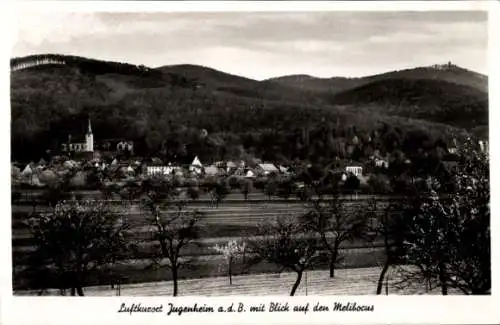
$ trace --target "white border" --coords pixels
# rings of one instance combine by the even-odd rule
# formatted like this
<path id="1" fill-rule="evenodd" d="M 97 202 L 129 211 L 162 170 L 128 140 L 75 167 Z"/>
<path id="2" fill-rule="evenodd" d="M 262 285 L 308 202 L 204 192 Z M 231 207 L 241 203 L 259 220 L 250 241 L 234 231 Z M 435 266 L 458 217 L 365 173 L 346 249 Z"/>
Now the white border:
<path id="1" fill-rule="evenodd" d="M 1 10 L 0 17 L 5 24 L 2 29 L 6 34 L 3 38 L 1 49 L 0 97 L 2 101 L 0 122 L 5 124 L 0 128 L 3 157 L 1 164 L 3 171 L 1 179 L 2 193 L 1 197 L 3 213 L 0 219 L 2 229 L 0 251 L 4 267 L 0 268 L 1 289 L 0 310 L 0 324 L 111 324 L 136 324 L 140 322 L 151 324 L 178 323 L 233 324 L 274 323 L 278 324 L 331 323 L 384 323 L 412 324 L 419 323 L 483 323 L 500 323 L 500 299 L 500 282 L 493 278 L 492 297 L 388 296 L 324 297 L 320 298 L 306 297 L 274 297 L 259 298 L 255 297 L 211 298 L 196 297 L 131 298 L 120 297 L 112 298 L 28 298 L 12 297 L 11 278 L 10 203 L 10 153 L 9 76 L 9 60 L 15 13 L 28 7 L 41 11 L 173 11 L 177 12 L 196 11 L 316 11 L 331 10 L 368 11 L 489 10 L 489 32 L 490 138 L 491 162 L 494 167 L 497 163 L 497 144 L 495 140 L 495 126 L 499 116 L 495 109 L 500 107 L 500 97 L 494 90 L 500 88 L 498 77 L 500 52 L 497 35 L 491 31 L 500 31 L 500 4 L 496 1 L 480 2 L 476 1 L 410 2 L 393 1 L 389 2 L 251 2 L 151 2 L 74 2 L 48 1 L 27 3 L 23 1 L 15 4 L 11 3 L 9 10 Z M 374 313 L 309 313 L 305 315 L 300 313 L 226 314 L 187 314 L 180 317 L 148 314 L 120 315 L 116 313 L 121 302 L 161 303 L 166 304 L 174 301 L 178 304 L 195 302 L 215 305 L 241 301 L 245 303 L 278 301 L 301 302 L 319 302 L 330 305 L 335 301 L 375 304 Z M 494 258 L 500 240 L 495 237 L 498 228 L 496 187 L 492 185 L 492 245 L 493 251 L 492 275 L 499 274 L 498 260 Z M 499 184 L 500 179 L 498 169 L 491 167 L 491 184 Z"/>

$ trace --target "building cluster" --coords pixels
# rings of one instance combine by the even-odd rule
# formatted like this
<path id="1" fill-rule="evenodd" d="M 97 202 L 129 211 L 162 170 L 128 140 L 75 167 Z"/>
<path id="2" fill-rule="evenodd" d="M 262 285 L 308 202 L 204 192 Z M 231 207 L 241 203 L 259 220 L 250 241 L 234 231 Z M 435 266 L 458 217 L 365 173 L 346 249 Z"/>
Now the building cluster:
<path id="1" fill-rule="evenodd" d="M 90 120 L 89 120 L 85 136 L 79 139 L 69 136 L 67 143 L 62 144 L 62 155 L 59 159 L 55 159 L 49 164 L 42 159 L 37 163 L 32 162 L 24 166 L 13 166 L 13 173 L 33 185 L 44 183 L 38 180 L 38 175 L 45 179 L 51 173 L 60 174 L 67 170 L 73 169 L 85 171 L 91 169 L 102 172 L 110 173 L 119 178 L 131 178 L 155 176 L 169 176 L 193 177 L 197 178 L 235 176 L 247 178 L 265 177 L 272 175 L 289 175 L 293 173 L 293 167 L 255 160 L 251 161 L 218 161 L 205 164 L 196 156 L 189 163 L 181 164 L 174 162 L 164 162 L 158 158 L 146 159 L 137 158 L 133 154 L 133 143 L 122 139 L 104 141 L 98 148 L 103 151 L 112 152 L 113 158 L 102 159 L 95 143 Z M 379 170 L 389 168 L 388 158 L 382 156 L 376 149 L 368 161 L 362 165 L 353 162 L 344 164 L 338 163 L 335 173 L 341 174 L 343 182 L 351 175 L 364 180 L 367 174 L 375 173 Z M 450 155 L 457 154 L 458 141 L 454 140 L 448 150 Z M 484 153 L 488 151 L 488 141 L 479 141 L 478 149 Z M 444 159 L 445 168 L 452 169 L 456 165 L 456 161 Z M 410 160 L 406 159 L 405 164 L 411 164 Z"/>
<path id="2" fill-rule="evenodd" d="M 232 161 L 221 161 L 205 165 L 196 156 L 188 166 L 182 166 L 170 163 L 166 164 L 155 164 L 154 162 L 150 165 L 146 166 L 146 173 L 148 176 L 157 175 L 177 175 L 186 176 L 186 174 L 194 176 L 203 176 L 212 177 L 233 175 L 243 177 L 251 178 L 259 176 L 267 176 L 271 174 L 281 174 L 285 175 L 289 174 L 289 168 L 279 165 L 277 166 L 271 163 L 257 163 L 250 167 L 243 161 L 236 162 Z"/>

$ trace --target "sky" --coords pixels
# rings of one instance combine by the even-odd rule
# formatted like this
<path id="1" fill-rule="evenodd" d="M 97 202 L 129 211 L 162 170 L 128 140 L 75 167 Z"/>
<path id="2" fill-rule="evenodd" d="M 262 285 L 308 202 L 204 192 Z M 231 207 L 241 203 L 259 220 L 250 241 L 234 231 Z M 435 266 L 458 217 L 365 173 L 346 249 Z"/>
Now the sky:
<path id="1" fill-rule="evenodd" d="M 353 77 L 375 74 L 400 69 L 450 62 L 487 75 L 487 13 L 462 11 L 448 12 L 439 11 L 415 12 L 361 12 L 357 11 L 315 12 L 209 12 L 168 13 L 56 12 L 22 11 L 17 14 L 17 29 L 12 50 L 13 57 L 35 54 L 50 53 L 68 54 L 156 67 L 177 64 L 194 64 L 206 66 L 226 72 L 260 80 L 272 77 L 295 74 L 306 74 L 318 77 L 348 76 Z"/>

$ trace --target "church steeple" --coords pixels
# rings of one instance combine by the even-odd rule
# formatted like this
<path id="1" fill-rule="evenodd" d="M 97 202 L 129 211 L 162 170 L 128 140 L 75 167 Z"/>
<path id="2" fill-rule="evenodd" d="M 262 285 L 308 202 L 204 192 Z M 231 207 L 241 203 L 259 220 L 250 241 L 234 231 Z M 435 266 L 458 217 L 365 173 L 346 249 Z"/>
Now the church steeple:
<path id="1" fill-rule="evenodd" d="M 91 152 L 95 151 L 94 150 L 94 142 L 91 125 L 90 119 L 89 117 L 88 124 L 88 130 L 86 136 L 85 135 L 86 141 L 86 151 Z"/>
<path id="2" fill-rule="evenodd" d="M 87 134 L 92 134 L 92 131 L 90 117 L 88 120 L 88 129 Z"/>

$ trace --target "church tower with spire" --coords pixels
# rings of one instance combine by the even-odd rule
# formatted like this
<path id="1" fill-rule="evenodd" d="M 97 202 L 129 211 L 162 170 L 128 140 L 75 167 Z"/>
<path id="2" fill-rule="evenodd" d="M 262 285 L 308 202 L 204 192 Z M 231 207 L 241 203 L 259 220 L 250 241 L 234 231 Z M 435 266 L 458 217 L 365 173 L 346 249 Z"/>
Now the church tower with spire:
<path id="1" fill-rule="evenodd" d="M 86 148 L 88 152 L 93 152 L 94 150 L 94 144 L 93 135 L 92 131 L 90 118 L 89 117 L 88 124 L 88 128 L 85 138 L 86 136 Z"/>

